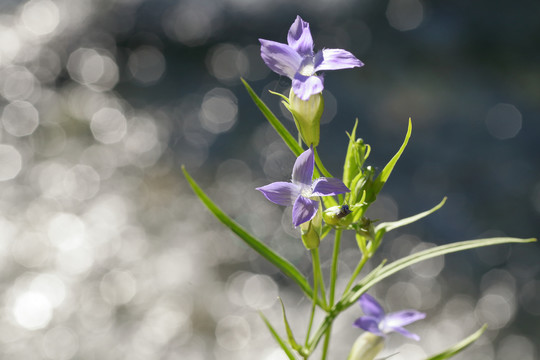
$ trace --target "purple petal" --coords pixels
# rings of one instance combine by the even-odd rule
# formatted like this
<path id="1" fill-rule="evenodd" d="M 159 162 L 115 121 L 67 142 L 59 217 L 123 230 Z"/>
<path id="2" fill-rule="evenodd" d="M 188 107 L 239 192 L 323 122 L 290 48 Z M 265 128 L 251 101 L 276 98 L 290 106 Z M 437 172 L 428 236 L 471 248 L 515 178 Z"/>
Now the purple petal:
<path id="1" fill-rule="evenodd" d="M 288 206 L 293 205 L 296 199 L 300 193 L 300 186 L 287 182 L 275 182 L 268 185 L 261 187 L 255 189 L 261 191 L 266 198 L 270 201 L 276 204 L 284 206 Z"/>
<path id="2" fill-rule="evenodd" d="M 292 175 L 292 180 L 293 184 L 308 186 L 311 186 L 314 168 L 314 154 L 311 147 L 307 150 L 299 155 L 294 164 Z"/>
<path id="3" fill-rule="evenodd" d="M 315 215 L 318 209 L 318 201 L 309 199 L 299 195 L 294 204 L 292 214 L 293 224 L 295 227 L 312 219 Z"/>
<path id="4" fill-rule="evenodd" d="M 327 196 L 340 194 L 345 193 L 350 191 L 341 180 L 334 178 L 326 178 L 322 177 L 317 179 L 313 182 L 312 189 L 313 189 L 312 196 Z"/>
<path id="5" fill-rule="evenodd" d="M 356 319 L 353 325 L 364 330 L 372 333 L 379 336 L 384 336 L 384 334 L 379 328 L 379 324 L 377 319 L 373 317 L 369 316 L 363 316 L 357 319 Z"/>
<path id="6" fill-rule="evenodd" d="M 363 312 L 367 315 L 374 318 L 379 320 L 379 322 L 384 318 L 385 314 L 383 309 L 380 305 L 371 295 L 367 294 L 363 294 L 359 299 L 359 303 Z"/>
<path id="7" fill-rule="evenodd" d="M 339 49 L 322 49 L 322 55 L 323 59 L 321 63 L 318 58 L 319 52 L 316 57 L 315 62 L 316 66 L 315 71 L 331 70 L 348 69 L 346 68 L 360 67 L 364 65 L 361 61 L 356 58 L 353 54 L 345 50 Z M 320 62 L 320 64 L 316 64 Z"/>
<path id="8" fill-rule="evenodd" d="M 393 328 L 388 330 L 393 331 L 399 333 L 402 335 L 417 341 L 421 340 L 420 339 L 420 337 L 416 334 L 410 332 L 402 327 L 395 327 Z M 390 332 L 388 331 L 384 330 L 387 332 Z"/>
<path id="9" fill-rule="evenodd" d="M 405 310 L 401 311 L 390 313 L 385 316 L 384 323 L 384 327 L 388 327 L 391 328 L 405 326 L 414 322 L 425 318 L 427 314 L 414 310 Z"/>
<path id="10" fill-rule="evenodd" d="M 301 64 L 302 58 L 295 50 L 288 45 L 268 40 L 260 39 L 261 47 L 261 56 L 266 65 L 273 71 L 283 76 L 286 76 L 293 79 Z"/>
<path id="11" fill-rule="evenodd" d="M 296 73 L 293 79 L 292 83 L 292 87 L 295 94 L 302 100 L 307 101 L 311 95 L 317 94 L 321 92 L 324 88 L 323 81 L 323 76 L 306 76 Z"/>
<path id="12" fill-rule="evenodd" d="M 310 31 L 309 27 L 309 23 L 302 20 L 300 16 L 297 16 L 296 20 L 292 25 L 288 33 L 287 39 L 289 46 L 299 53 L 302 56 L 313 56 L 313 40 Z"/>

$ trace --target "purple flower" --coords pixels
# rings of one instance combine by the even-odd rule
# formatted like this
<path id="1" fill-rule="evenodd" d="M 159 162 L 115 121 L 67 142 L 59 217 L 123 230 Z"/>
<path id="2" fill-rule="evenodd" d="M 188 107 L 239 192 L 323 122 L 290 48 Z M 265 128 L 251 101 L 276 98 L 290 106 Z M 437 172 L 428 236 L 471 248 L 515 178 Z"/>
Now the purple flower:
<path id="1" fill-rule="evenodd" d="M 315 215 L 318 209 L 318 201 L 314 198 L 320 196 L 330 196 L 345 193 L 350 191 L 340 179 L 322 177 L 312 181 L 314 166 L 314 153 L 311 147 L 297 158 L 294 165 L 292 175 L 292 182 L 275 182 L 265 186 L 257 188 L 268 200 L 279 205 L 286 206 L 293 205 L 292 216 L 294 227 L 311 220 Z"/>
<path id="2" fill-rule="evenodd" d="M 364 64 L 349 52 L 341 49 L 324 49 L 316 53 L 313 50 L 313 42 L 308 23 L 302 20 L 300 16 L 297 16 L 288 33 L 287 41 L 288 45 L 268 40 L 260 39 L 262 59 L 271 70 L 281 75 L 289 77 L 292 81 L 292 87 L 295 94 L 302 100 L 307 101 L 311 95 L 322 92 L 323 88 L 323 77 L 315 74 L 318 71 L 331 70 L 336 70 L 363 66 Z"/>
<path id="3" fill-rule="evenodd" d="M 418 335 L 412 333 L 403 328 L 404 326 L 425 318 L 426 314 L 413 310 L 405 310 L 386 314 L 380 304 L 371 296 L 367 294 L 363 294 L 359 300 L 359 303 L 365 315 L 357 319 L 354 323 L 355 326 L 379 336 L 383 337 L 388 333 L 393 332 L 397 332 L 407 337 L 418 341 L 420 339 Z"/>

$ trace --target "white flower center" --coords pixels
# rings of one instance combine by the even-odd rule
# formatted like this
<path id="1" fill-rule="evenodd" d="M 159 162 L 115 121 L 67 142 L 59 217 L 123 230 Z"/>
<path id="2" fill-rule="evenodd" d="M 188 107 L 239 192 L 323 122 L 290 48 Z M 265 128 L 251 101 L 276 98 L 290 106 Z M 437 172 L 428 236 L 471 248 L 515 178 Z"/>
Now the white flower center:
<path id="1" fill-rule="evenodd" d="M 301 195 L 302 196 L 306 198 L 310 198 L 312 195 L 312 191 L 311 187 L 307 186 L 303 187 L 302 186 Z"/>
<path id="2" fill-rule="evenodd" d="M 299 72 L 301 75 L 308 76 L 312 76 L 314 73 L 315 68 L 313 63 L 307 63 L 300 68 Z"/>

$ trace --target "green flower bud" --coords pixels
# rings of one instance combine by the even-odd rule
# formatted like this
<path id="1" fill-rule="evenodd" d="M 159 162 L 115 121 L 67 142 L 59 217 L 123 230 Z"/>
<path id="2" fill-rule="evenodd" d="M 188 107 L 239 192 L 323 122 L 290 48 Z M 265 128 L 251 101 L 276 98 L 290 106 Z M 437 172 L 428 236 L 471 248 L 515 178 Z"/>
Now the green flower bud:
<path id="1" fill-rule="evenodd" d="M 315 147 L 319 144 L 320 132 L 320 121 L 324 108 L 324 100 L 321 93 L 311 95 L 307 101 L 302 100 L 293 92 L 292 87 L 289 96 L 288 103 L 284 102 L 284 104 L 293 116 L 298 130 L 302 138 L 306 145 Z"/>
<path id="2" fill-rule="evenodd" d="M 358 337 L 353 346 L 347 360 L 373 360 L 379 353 L 383 349 L 384 345 L 384 338 L 376 335 L 369 332 L 366 332 L 359 337 Z"/>
<path id="3" fill-rule="evenodd" d="M 323 219 L 328 225 L 335 226 L 345 227 L 349 225 L 352 221 L 352 216 L 349 216 L 352 212 L 347 204 L 343 204 L 345 205 L 331 207 L 327 209 L 323 212 Z"/>
<path id="4" fill-rule="evenodd" d="M 314 249 L 319 247 L 320 242 L 320 238 L 322 231 L 322 215 L 321 206 L 319 203 L 319 208 L 314 218 L 307 222 L 300 225 L 301 233 L 301 237 L 305 247 L 309 250 Z"/>

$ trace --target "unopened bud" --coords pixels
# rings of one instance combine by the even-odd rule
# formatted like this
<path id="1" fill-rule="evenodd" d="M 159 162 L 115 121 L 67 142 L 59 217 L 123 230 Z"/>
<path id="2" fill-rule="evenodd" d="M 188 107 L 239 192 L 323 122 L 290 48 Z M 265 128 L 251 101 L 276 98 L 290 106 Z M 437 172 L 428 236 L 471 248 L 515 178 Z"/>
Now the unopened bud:
<path id="1" fill-rule="evenodd" d="M 319 144 L 320 132 L 320 121 L 324 108 L 324 100 L 321 93 L 311 95 L 307 101 L 301 100 L 294 92 L 291 87 L 288 104 L 284 102 L 285 105 L 292 114 L 294 118 L 296 125 L 303 140 L 307 146 L 316 146 Z"/>
<path id="2" fill-rule="evenodd" d="M 379 353 L 383 349 L 384 345 L 384 338 L 376 335 L 369 332 L 366 332 L 359 337 L 358 337 L 353 346 L 347 360 L 373 360 Z"/>
<path id="3" fill-rule="evenodd" d="M 345 205 L 331 207 L 325 210 L 323 214 L 323 218 L 326 223 L 332 226 L 337 226 L 344 227 L 349 225 L 352 221 L 352 216 L 349 216 L 352 212 L 347 204 L 343 204 Z"/>
<path id="4" fill-rule="evenodd" d="M 322 231 L 322 215 L 321 206 L 319 203 L 319 208 L 314 218 L 308 222 L 304 223 L 300 225 L 301 233 L 301 237 L 305 247 L 309 250 L 314 249 L 319 247 L 320 242 L 320 238 Z"/>

